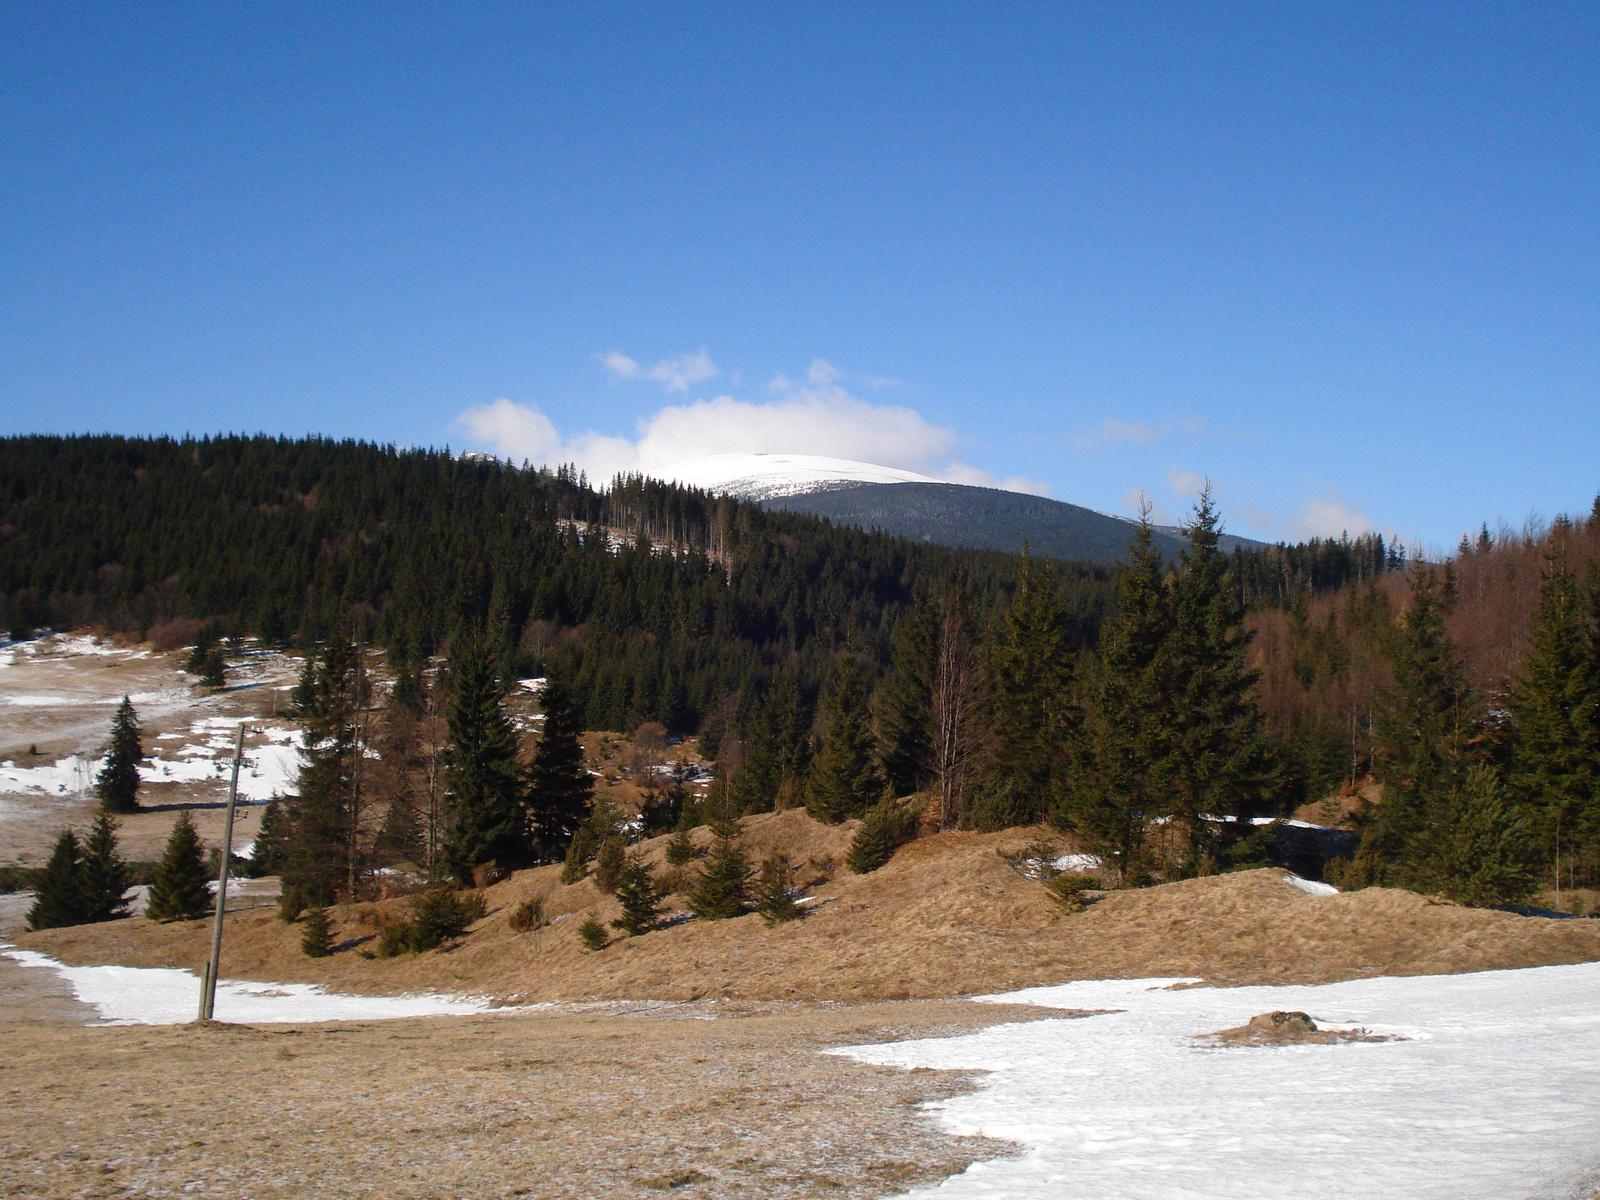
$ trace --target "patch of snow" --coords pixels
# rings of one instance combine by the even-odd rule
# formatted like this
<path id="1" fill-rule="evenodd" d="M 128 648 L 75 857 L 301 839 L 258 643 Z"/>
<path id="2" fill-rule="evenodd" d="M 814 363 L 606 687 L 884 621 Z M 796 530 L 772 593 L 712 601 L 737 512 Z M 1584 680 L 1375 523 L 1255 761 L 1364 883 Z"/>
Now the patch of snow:
<path id="1" fill-rule="evenodd" d="M 1082 1200 L 1364 1200 L 1375 1195 L 1424 1200 L 1481 1200 L 1510 1196 L 1566 1196 L 1600 1157 L 1600 1139 L 1583 1132 L 1600 1125 L 1600 963 L 1457 975 L 1370 979 L 1316 986 L 1171 989 L 1180 979 L 1086 981 L 982 998 L 989 1001 L 1108 1011 L 1090 1017 L 1002 1025 L 961 1037 L 838 1049 L 866 1063 L 990 1072 L 977 1091 L 930 1106 L 952 1133 L 1010 1139 L 1028 1148 L 1020 1158 L 978 1163 L 939 1186 L 911 1193 L 932 1200 L 1054 1200 L 1067 1194 Z M 1274 1010 L 1304 1010 L 1321 1024 L 1362 1027 L 1403 1041 L 1231 1049 L 1198 1048 L 1193 1039 Z"/>
<path id="2" fill-rule="evenodd" d="M 1283 879 L 1288 883 L 1311 896 L 1327 896 L 1339 894 L 1340 889 L 1330 884 L 1318 881 L 1308 880 L 1293 874 L 1286 874 Z"/>
<path id="3" fill-rule="evenodd" d="M 536 677 L 534 678 L 520 679 L 517 682 L 520 687 L 533 693 L 536 695 L 542 692 L 547 683 L 547 677 Z"/>
<path id="4" fill-rule="evenodd" d="M 752 500 L 760 500 L 865 484 L 921 482 L 938 483 L 937 479 L 909 471 L 856 461 L 815 455 L 722 453 L 680 462 L 663 469 L 660 477 L 706 490 Z"/>
<path id="5" fill-rule="evenodd" d="M 511 1009 L 492 1009 L 488 999 L 440 995 L 360 996 L 327 992 L 318 985 L 221 980 L 216 990 L 215 1019 L 238 1023 L 290 1023 L 392 1019 L 421 1016 L 470 1014 Z M 196 1018 L 201 980 L 191 972 L 179 969 L 108 966 L 68 967 L 42 954 L 0 944 L 0 953 L 25 966 L 51 970 L 71 984 L 77 999 L 97 1009 L 106 1025 L 159 1025 L 188 1023 Z"/>
<path id="6" fill-rule="evenodd" d="M 1103 860 L 1095 855 L 1078 853 L 1062 855 L 1051 863 L 1052 868 L 1059 872 L 1071 872 L 1082 873 L 1098 870 L 1103 864 Z"/>

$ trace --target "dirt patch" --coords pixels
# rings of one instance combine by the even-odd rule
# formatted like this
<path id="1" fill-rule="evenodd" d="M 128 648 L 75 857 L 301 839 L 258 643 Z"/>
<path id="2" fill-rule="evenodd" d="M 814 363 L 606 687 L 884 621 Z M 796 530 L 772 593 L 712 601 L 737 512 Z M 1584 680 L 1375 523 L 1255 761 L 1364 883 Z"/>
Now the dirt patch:
<path id="1" fill-rule="evenodd" d="M 1275 1011 L 1255 1016 L 1245 1025 L 1198 1036 L 1194 1039 L 1197 1045 L 1209 1048 L 1221 1048 L 1356 1043 L 1372 1043 L 1405 1040 L 1393 1035 L 1376 1035 L 1361 1027 L 1337 1028 L 1319 1027 L 1310 1015 L 1302 1012 Z"/>
<path id="2" fill-rule="evenodd" d="M 817 1052 L 829 1046 L 966 1032 L 992 1023 L 1060 1016 L 1052 1010 L 954 1003 L 746 1009 L 721 1019 L 697 1019 L 740 1008 L 710 1003 L 631 1017 L 522 1014 L 326 1026 L 78 1028 L 40 1023 L 5 1027 L 7 1053 L 0 1065 L 0 1117 L 9 1133 L 0 1160 L 0 1195 L 32 1198 L 145 1194 L 426 1198 L 651 1196 L 876 1197 L 935 1182 L 973 1162 L 1017 1152 L 1009 1143 L 947 1136 L 920 1106 L 970 1088 L 972 1075 L 880 1068 Z"/>
<path id="3" fill-rule="evenodd" d="M 839 868 L 853 825 L 823 826 L 794 810 L 749 819 L 744 837 L 754 859 L 778 848 L 819 877 L 808 919 L 768 929 L 757 915 L 717 922 L 686 920 L 588 953 L 576 933 L 587 913 L 610 922 L 619 907 L 589 881 L 562 886 L 557 866 L 521 872 L 487 890 L 488 913 L 458 946 L 389 961 L 363 957 L 382 917 L 405 910 L 401 899 L 337 909 L 335 939 L 352 945 L 327 959 L 309 960 L 299 951 L 300 931 L 264 909 L 230 915 L 222 968 L 226 978 L 324 983 L 348 991 L 381 994 L 427 989 L 482 994 L 517 1003 L 611 998 L 677 1000 L 717 997 L 802 1001 L 948 997 L 1094 978 L 1192 976 L 1218 985 L 1318 983 L 1373 976 L 1448 973 L 1600 960 L 1600 921 L 1532 918 L 1435 902 L 1409 892 L 1380 889 L 1313 897 L 1288 884 L 1281 870 L 1260 870 L 1109 894 L 1078 915 L 1062 915 L 1038 883 L 1014 872 L 1006 859 L 1038 836 L 1038 830 L 989 835 L 950 833 L 912 843 L 877 873 L 857 877 Z M 138 919 L 23 935 L 16 942 L 73 964 L 199 967 L 208 949 L 208 922 L 157 925 Z M 539 898 L 552 924 L 528 934 L 511 930 L 510 913 L 529 898 Z M 666 838 L 643 843 L 644 852 L 659 864 Z"/>

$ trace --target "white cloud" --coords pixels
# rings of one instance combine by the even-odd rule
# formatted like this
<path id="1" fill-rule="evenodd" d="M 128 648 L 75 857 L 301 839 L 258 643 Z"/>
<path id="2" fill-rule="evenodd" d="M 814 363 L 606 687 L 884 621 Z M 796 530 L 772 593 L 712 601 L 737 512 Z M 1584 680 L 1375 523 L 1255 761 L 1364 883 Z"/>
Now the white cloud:
<path id="1" fill-rule="evenodd" d="M 1196 437 L 1205 435 L 1233 441 L 1238 435 L 1210 428 L 1200 417 L 1191 417 L 1179 423 L 1153 425 L 1143 421 L 1126 422 L 1113 418 L 1105 418 L 1092 430 L 1073 435 L 1071 445 L 1077 452 L 1087 452 L 1111 445 L 1150 445 L 1180 434 Z"/>
<path id="2" fill-rule="evenodd" d="M 1209 485 L 1209 480 L 1205 475 L 1199 472 L 1169 468 L 1167 472 L 1167 480 L 1174 496 L 1186 500 L 1196 500 Z"/>
<path id="3" fill-rule="evenodd" d="M 672 359 L 662 360 L 648 370 L 648 377 L 664 384 L 669 391 L 686 392 L 690 386 L 714 376 L 717 372 L 706 350 L 703 346 L 699 351 Z"/>
<path id="4" fill-rule="evenodd" d="M 779 376 L 772 385 L 778 396 L 758 403 L 726 395 L 667 406 L 637 421 L 632 438 L 589 431 L 564 436 L 541 410 L 504 399 L 467 410 L 456 419 L 473 441 L 490 447 L 501 457 L 543 465 L 573 462 L 599 483 L 625 472 L 657 473 L 677 462 L 718 453 L 772 453 L 809 454 L 857 460 L 914 471 L 949 481 L 1025 492 L 1048 493 L 1047 486 L 1021 477 L 1002 478 L 954 459 L 961 440 L 953 430 L 930 422 L 911 407 L 870 404 L 839 386 L 840 373 L 824 360 L 815 360 L 804 384 Z M 614 373 L 632 361 L 614 352 L 601 361 Z M 652 377 L 664 364 L 649 370 Z"/>
<path id="5" fill-rule="evenodd" d="M 647 378 L 662 384 L 670 391 L 684 393 L 693 385 L 716 375 L 717 371 L 704 346 L 696 352 L 662 360 L 645 369 L 638 361 L 615 349 L 598 358 L 606 370 L 619 379 Z"/>

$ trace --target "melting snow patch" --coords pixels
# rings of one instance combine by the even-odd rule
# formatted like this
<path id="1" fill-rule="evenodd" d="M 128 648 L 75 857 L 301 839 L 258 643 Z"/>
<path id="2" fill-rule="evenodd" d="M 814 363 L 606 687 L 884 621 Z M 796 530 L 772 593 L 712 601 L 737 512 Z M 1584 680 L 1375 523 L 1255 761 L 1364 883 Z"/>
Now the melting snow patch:
<path id="1" fill-rule="evenodd" d="M 1459 1200 L 1513 1196 L 1565 1196 L 1600 1157 L 1600 1013 L 1600 963 L 1459 975 L 1372 979 L 1305 987 L 1171 988 L 1172 980 L 1087 981 L 984 999 L 1106 1011 L 1084 1018 L 1008 1024 L 956 1038 L 843 1048 L 840 1052 L 872 1063 L 992 1072 L 976 1092 L 932 1105 L 950 1132 L 1012 1140 L 1028 1148 L 1021 1158 L 979 1163 L 920 1197 L 1032 1200 L 1070 1195 L 1081 1200 L 1312 1200 L 1366 1200 L 1374 1196 Z M 1219 1050 L 1197 1047 L 1190 1039 L 1274 1010 L 1305 1011 L 1318 1021 L 1409 1039 L 1389 1042 Z"/>
<path id="2" fill-rule="evenodd" d="M 487 999 L 428 995 L 372 997 L 330 993 L 315 985 L 221 980 L 216 991 L 215 1019 L 235 1023 L 293 1023 L 387 1019 L 439 1015 L 461 1015 L 492 1011 Z M 25 966 L 53 970 L 70 984 L 79 1000 L 97 1009 L 105 1023 L 117 1025 L 154 1025 L 186 1023 L 195 1019 L 199 997 L 200 979 L 188 970 L 110 966 L 68 967 L 40 953 L 4 946 L 0 953 Z"/>
<path id="3" fill-rule="evenodd" d="M 1292 874 L 1284 875 L 1285 882 L 1311 896 L 1327 896 L 1339 894 L 1339 889 L 1331 884 L 1319 881 L 1308 880 Z"/>

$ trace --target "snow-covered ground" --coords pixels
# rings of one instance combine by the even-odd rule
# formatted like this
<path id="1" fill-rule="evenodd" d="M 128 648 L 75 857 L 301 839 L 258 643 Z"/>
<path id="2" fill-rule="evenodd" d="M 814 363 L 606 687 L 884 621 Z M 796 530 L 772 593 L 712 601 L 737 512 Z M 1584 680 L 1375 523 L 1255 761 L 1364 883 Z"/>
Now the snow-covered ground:
<path id="1" fill-rule="evenodd" d="M 1117 1010 L 1089 1017 L 1004 1025 L 963 1037 L 845 1048 L 838 1052 L 881 1065 L 990 1070 L 976 1092 L 933 1105 L 950 1131 L 1013 1140 L 1028 1148 L 1020 1159 L 985 1162 L 916 1195 L 951 1200 L 1133 1200 L 1336 1200 L 1567 1197 L 1600 1159 L 1600 963 L 1475 974 L 1373 979 L 1319 986 L 1169 989 L 1178 979 L 1080 982 L 984 998 L 1068 1008 Z M 1356 1025 L 1405 1039 L 1378 1043 L 1203 1049 L 1191 1040 L 1272 1010 L 1301 1010 L 1330 1025 Z"/>
<path id="2" fill-rule="evenodd" d="M 216 1020 L 236 1023 L 307 1022 L 390 1019 L 423 1016 L 472 1014 L 491 1010 L 485 999 L 434 995 L 374 997 L 330 993 L 315 985 L 221 980 L 218 985 L 214 1013 Z M 0 945 L 0 953 L 26 967 L 50 971 L 67 980 L 79 1000 L 97 1009 L 106 1024 L 135 1025 L 181 1024 L 196 1019 L 200 980 L 188 970 L 110 966 L 68 967 L 43 954 Z"/>
<path id="3" fill-rule="evenodd" d="M 660 472 L 660 477 L 707 490 L 754 501 L 860 484 L 917 482 L 936 483 L 937 479 L 908 471 L 858 461 L 811 455 L 724 453 L 675 463 Z"/>

